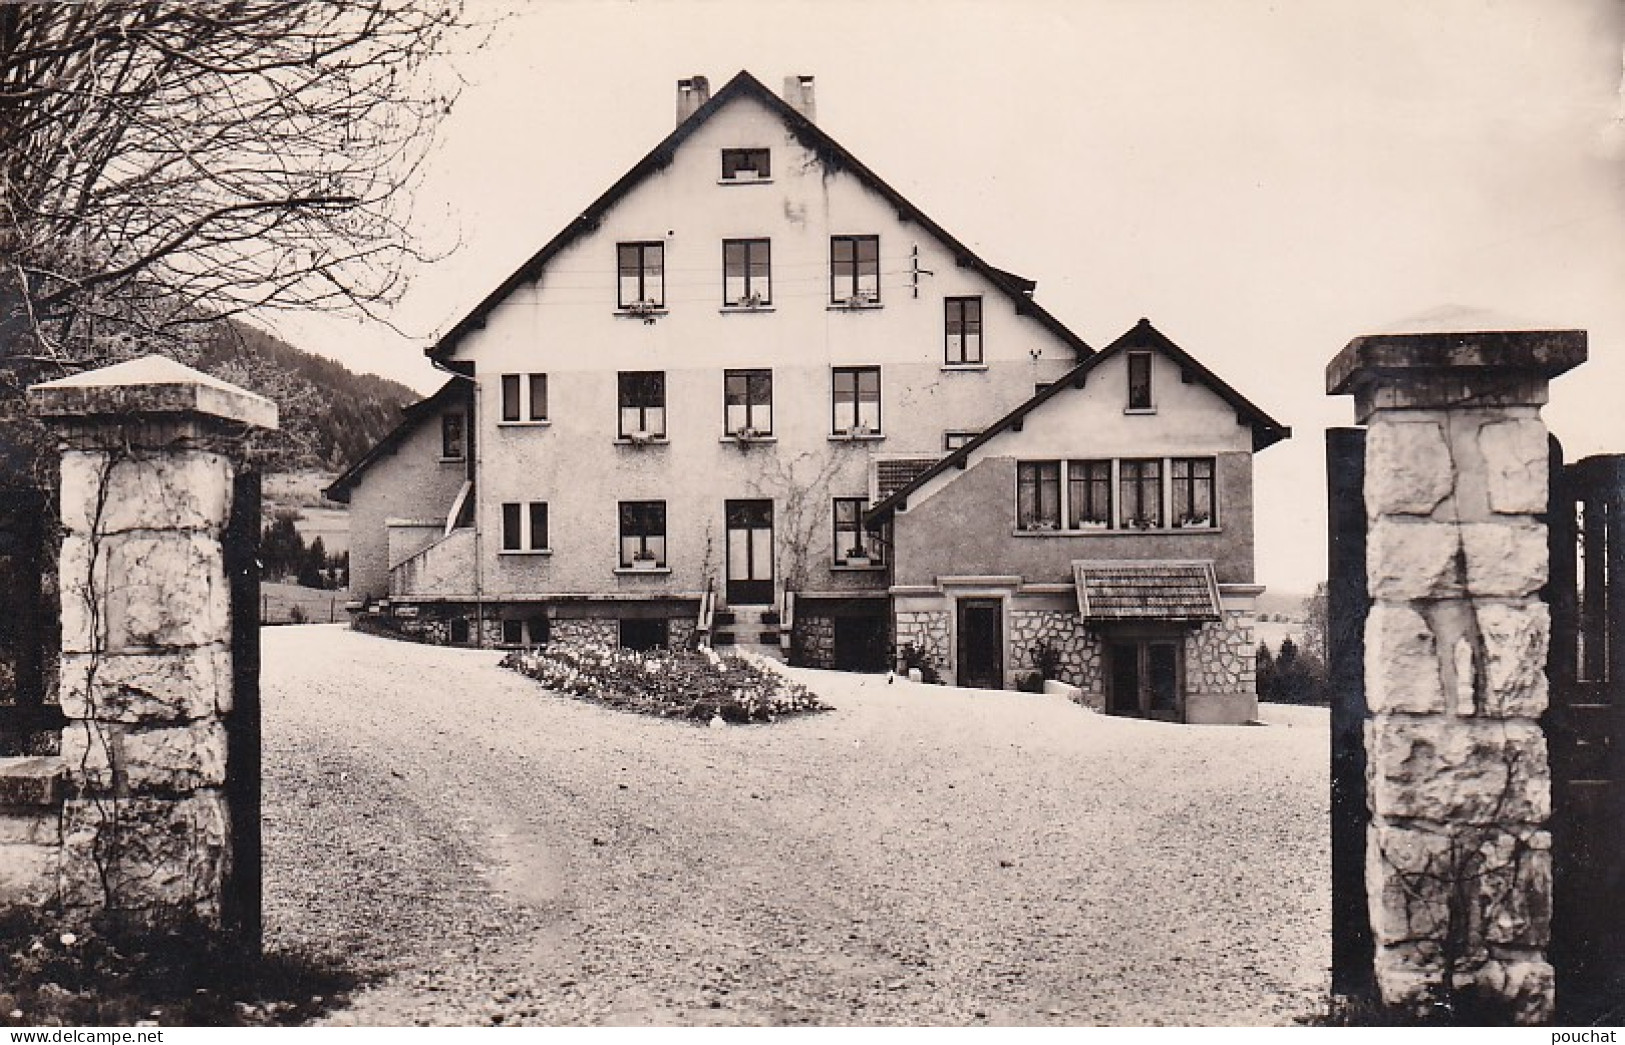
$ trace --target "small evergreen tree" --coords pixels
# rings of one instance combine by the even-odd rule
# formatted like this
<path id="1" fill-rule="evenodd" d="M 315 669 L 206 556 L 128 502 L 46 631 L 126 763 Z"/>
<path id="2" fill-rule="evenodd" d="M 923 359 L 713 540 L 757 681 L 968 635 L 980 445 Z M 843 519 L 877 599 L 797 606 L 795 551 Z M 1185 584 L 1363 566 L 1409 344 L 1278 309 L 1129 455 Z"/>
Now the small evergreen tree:
<path id="1" fill-rule="evenodd" d="M 1274 702 L 1276 698 L 1275 659 L 1267 643 L 1260 642 L 1255 657 L 1255 674 L 1257 695 L 1260 700 Z"/>

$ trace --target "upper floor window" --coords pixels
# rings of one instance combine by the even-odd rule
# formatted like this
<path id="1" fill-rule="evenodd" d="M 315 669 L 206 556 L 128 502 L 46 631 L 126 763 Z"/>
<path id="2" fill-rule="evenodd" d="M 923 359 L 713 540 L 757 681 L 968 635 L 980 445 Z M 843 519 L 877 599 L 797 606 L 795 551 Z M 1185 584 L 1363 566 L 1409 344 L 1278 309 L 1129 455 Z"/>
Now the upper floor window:
<path id="1" fill-rule="evenodd" d="M 1108 460 L 1073 460 L 1067 462 L 1067 521 L 1070 529 L 1108 528 L 1112 524 L 1112 462 Z"/>
<path id="2" fill-rule="evenodd" d="M 764 180 L 770 178 L 770 150 L 765 148 L 725 148 L 721 154 L 722 169 L 721 178 L 725 181 L 737 181 Z"/>
<path id="3" fill-rule="evenodd" d="M 461 412 L 443 414 L 441 418 L 442 438 L 441 458 L 447 460 L 462 460 L 465 456 L 465 435 L 464 416 Z"/>
<path id="4" fill-rule="evenodd" d="M 1057 461 L 1018 462 L 1017 515 L 1019 528 L 1023 530 L 1057 530 L 1061 528 L 1062 511 L 1061 498 L 1061 462 Z"/>
<path id="5" fill-rule="evenodd" d="M 833 499 L 834 537 L 834 560 L 837 565 L 864 566 L 879 563 L 882 559 L 881 544 L 875 533 L 864 528 L 862 516 L 868 504 L 866 497 L 839 497 Z"/>
<path id="6" fill-rule="evenodd" d="M 1119 462 L 1120 475 L 1121 525 L 1128 529 L 1146 529 L 1161 528 L 1164 524 L 1161 474 L 1161 460 L 1126 460 Z"/>
<path id="7" fill-rule="evenodd" d="M 623 439 L 661 439 L 666 437 L 665 374 L 660 371 L 643 372 L 619 372 L 618 377 L 618 436 Z"/>
<path id="8" fill-rule="evenodd" d="M 1123 530 L 1186 529 L 1215 528 L 1217 499 L 1215 458 L 1034 461 L 1017 463 L 1017 528 L 1026 531 L 1119 529 Z"/>
<path id="9" fill-rule="evenodd" d="M 501 379 L 502 387 L 502 421 L 508 423 L 527 421 L 544 421 L 548 417 L 547 374 L 504 374 Z"/>
<path id="10" fill-rule="evenodd" d="M 666 505 L 664 501 L 634 501 L 619 503 L 620 567 L 629 569 L 665 567 L 667 563 L 666 534 Z"/>
<path id="11" fill-rule="evenodd" d="M 950 365 L 978 365 L 983 363 L 982 334 L 982 300 L 979 296 L 969 297 L 952 297 L 945 299 L 945 364 Z"/>
<path id="12" fill-rule="evenodd" d="M 877 304 L 880 300 L 878 235 L 859 236 L 831 236 L 831 302 L 840 305 Z"/>
<path id="13" fill-rule="evenodd" d="M 725 306 L 755 307 L 771 304 L 770 239 L 744 239 L 740 240 L 723 240 Z"/>
<path id="14" fill-rule="evenodd" d="M 549 549 L 548 520 L 547 502 L 503 503 L 502 551 L 545 551 Z"/>
<path id="15" fill-rule="evenodd" d="M 1210 458 L 1177 458 L 1170 461 L 1172 495 L 1171 499 L 1173 526 L 1183 528 L 1204 528 L 1214 525 L 1214 507 L 1215 461 Z"/>
<path id="16" fill-rule="evenodd" d="M 1150 352 L 1128 352 L 1127 357 L 1127 410 L 1148 410 L 1154 409 L 1152 382 L 1152 360 Z"/>
<path id="17" fill-rule="evenodd" d="M 664 308 L 664 243 L 657 241 L 623 243 L 617 244 L 618 270 L 618 306 L 623 309 Z"/>
<path id="18" fill-rule="evenodd" d="M 725 370 L 724 379 L 725 428 L 728 435 L 767 436 L 773 433 L 772 371 L 767 369 Z"/>
<path id="19" fill-rule="evenodd" d="M 881 432 L 881 374 L 878 366 L 837 367 L 832 370 L 832 434 L 854 436 L 877 435 Z"/>

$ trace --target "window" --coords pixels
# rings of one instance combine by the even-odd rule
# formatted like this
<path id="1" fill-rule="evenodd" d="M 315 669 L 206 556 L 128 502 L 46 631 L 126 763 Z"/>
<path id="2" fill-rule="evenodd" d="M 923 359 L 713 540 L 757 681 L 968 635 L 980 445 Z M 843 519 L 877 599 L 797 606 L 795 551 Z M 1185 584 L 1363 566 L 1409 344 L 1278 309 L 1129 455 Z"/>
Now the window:
<path id="1" fill-rule="evenodd" d="M 1173 525 L 1178 528 L 1206 528 L 1214 525 L 1214 461 L 1210 458 L 1174 459 L 1170 461 L 1172 492 L 1171 497 Z"/>
<path id="2" fill-rule="evenodd" d="M 770 150 L 765 148 L 728 148 L 721 151 L 722 169 L 721 178 L 725 181 L 742 181 L 766 179 L 770 178 Z"/>
<path id="3" fill-rule="evenodd" d="M 1121 526 L 1131 529 L 1153 529 L 1163 527 L 1161 468 L 1161 460 L 1124 460 L 1119 463 L 1120 474 Z"/>
<path id="4" fill-rule="evenodd" d="M 1017 501 L 1018 527 L 1023 530 L 1059 530 L 1061 525 L 1061 463 L 1056 461 L 1041 462 L 1019 462 Z"/>
<path id="5" fill-rule="evenodd" d="M 862 516 L 868 502 L 863 497 L 851 498 L 834 498 L 834 562 L 839 565 L 867 566 L 882 561 L 881 546 L 876 534 L 863 527 Z"/>
<path id="6" fill-rule="evenodd" d="M 737 436 L 744 431 L 756 436 L 770 436 L 773 430 L 772 397 L 772 371 L 767 369 L 726 370 L 724 375 L 725 393 L 725 429 L 728 434 Z"/>
<path id="7" fill-rule="evenodd" d="M 837 367 L 832 372 L 832 432 L 839 435 L 858 436 L 880 434 L 881 419 L 880 367 Z"/>
<path id="8" fill-rule="evenodd" d="M 502 634 L 502 644 L 515 646 L 524 644 L 524 621 L 517 619 L 505 619 L 501 622 Z"/>
<path id="9" fill-rule="evenodd" d="M 464 415 L 460 413 L 448 413 L 442 415 L 442 458 L 448 460 L 462 460 L 465 455 L 465 442 Z"/>
<path id="10" fill-rule="evenodd" d="M 976 430 L 950 430 L 944 432 L 944 449 L 951 452 L 964 446 L 981 433 Z"/>
<path id="11" fill-rule="evenodd" d="M 666 437 L 665 391 L 664 372 L 622 372 L 618 374 L 619 438 L 635 440 L 662 439 Z"/>
<path id="12" fill-rule="evenodd" d="M 547 417 L 547 374 L 504 374 L 501 379 L 502 393 L 502 408 L 501 419 L 503 423 L 519 423 L 523 421 L 545 421 Z"/>
<path id="13" fill-rule="evenodd" d="M 946 337 L 945 362 L 949 365 L 980 365 L 983 361 L 982 338 L 982 299 L 978 297 L 950 297 L 945 300 L 945 329 Z"/>
<path id="14" fill-rule="evenodd" d="M 544 551 L 549 549 L 548 536 L 548 510 L 546 502 L 514 503 L 503 503 L 502 550 L 506 552 L 531 551 Z"/>
<path id="15" fill-rule="evenodd" d="M 831 236 L 831 302 L 839 305 L 878 304 L 880 299 L 878 236 Z"/>
<path id="16" fill-rule="evenodd" d="M 745 239 L 723 241 L 725 306 L 753 307 L 771 304 L 770 255 L 770 241 L 766 239 Z"/>
<path id="17" fill-rule="evenodd" d="M 451 619 L 449 623 L 449 640 L 452 644 L 465 645 L 469 643 L 471 630 L 470 623 L 466 617 L 457 617 Z"/>
<path id="18" fill-rule="evenodd" d="M 1109 460 L 1076 460 L 1067 462 L 1068 493 L 1068 529 L 1110 528 L 1112 516 L 1111 504 L 1112 466 Z"/>
<path id="19" fill-rule="evenodd" d="M 666 567 L 666 506 L 664 501 L 620 502 L 619 509 L 620 567 L 631 569 L 653 567 L 662 568 Z"/>
<path id="20" fill-rule="evenodd" d="M 1127 356 L 1127 374 L 1128 378 L 1127 399 L 1127 410 L 1153 410 L 1151 354 L 1147 352 L 1130 352 Z"/>
<path id="21" fill-rule="evenodd" d="M 1166 528 L 1209 529 L 1216 525 L 1216 475 L 1214 458 L 1175 458 L 1169 459 L 1033 461 L 1017 463 L 1017 528 L 1023 531 L 1158 530 Z"/>
<path id="22" fill-rule="evenodd" d="M 664 307 L 664 287 L 663 242 L 644 242 L 622 243 L 617 245 L 618 265 L 618 306 L 622 309 L 648 308 L 655 309 Z"/>

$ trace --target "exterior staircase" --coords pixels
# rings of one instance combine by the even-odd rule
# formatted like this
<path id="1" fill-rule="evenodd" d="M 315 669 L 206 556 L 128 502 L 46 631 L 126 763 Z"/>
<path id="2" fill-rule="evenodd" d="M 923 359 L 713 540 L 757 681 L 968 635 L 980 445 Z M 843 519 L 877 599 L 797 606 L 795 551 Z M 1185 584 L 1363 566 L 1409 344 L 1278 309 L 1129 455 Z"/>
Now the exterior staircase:
<path id="1" fill-rule="evenodd" d="M 752 653 L 783 662 L 785 658 L 780 645 L 780 615 L 772 606 L 738 606 L 716 611 L 713 621 L 712 646 L 719 652 L 735 651 Z"/>

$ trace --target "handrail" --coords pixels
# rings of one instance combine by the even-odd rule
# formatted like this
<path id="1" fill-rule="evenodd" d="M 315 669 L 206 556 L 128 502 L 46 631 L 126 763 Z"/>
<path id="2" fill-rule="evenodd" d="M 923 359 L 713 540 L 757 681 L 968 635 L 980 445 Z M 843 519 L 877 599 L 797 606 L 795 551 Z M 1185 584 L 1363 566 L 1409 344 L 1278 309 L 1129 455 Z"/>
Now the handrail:
<path id="1" fill-rule="evenodd" d="M 708 579 L 706 590 L 702 596 L 696 627 L 699 645 L 708 647 L 710 643 L 711 632 L 714 624 L 715 602 L 714 582 Z"/>

